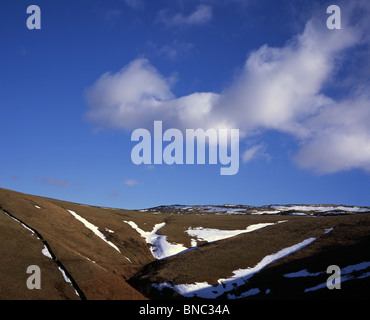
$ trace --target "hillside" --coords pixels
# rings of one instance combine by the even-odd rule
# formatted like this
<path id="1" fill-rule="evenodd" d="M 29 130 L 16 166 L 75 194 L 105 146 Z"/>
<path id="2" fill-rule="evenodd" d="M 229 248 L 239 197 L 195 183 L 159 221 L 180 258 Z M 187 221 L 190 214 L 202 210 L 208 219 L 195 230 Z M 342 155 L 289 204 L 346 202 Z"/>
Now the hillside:
<path id="1" fill-rule="evenodd" d="M 273 205 L 258 207 L 242 205 L 194 206 L 176 205 L 134 210 L 117 209 L 85 205 L 25 194 L 0 188 L 0 299 L 88 299 L 129 300 L 211 298 L 232 299 L 295 299 L 368 298 L 367 287 L 370 283 L 370 208 L 339 205 Z M 330 264 L 341 267 L 341 289 L 329 290 L 325 284 L 329 275 L 325 272 Z M 29 265 L 37 265 L 41 271 L 41 289 L 28 290 L 26 283 L 29 276 L 26 271 Z"/>

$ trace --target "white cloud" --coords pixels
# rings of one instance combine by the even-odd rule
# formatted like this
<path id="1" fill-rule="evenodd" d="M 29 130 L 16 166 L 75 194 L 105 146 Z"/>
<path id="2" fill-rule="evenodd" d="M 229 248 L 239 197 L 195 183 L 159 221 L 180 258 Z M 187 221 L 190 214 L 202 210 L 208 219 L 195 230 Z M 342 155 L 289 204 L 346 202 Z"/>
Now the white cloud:
<path id="1" fill-rule="evenodd" d="M 239 128 L 243 137 L 265 130 L 274 130 L 292 135 L 296 138 L 300 148 L 294 160 L 300 167 L 310 169 L 323 173 L 328 173 L 355 168 L 370 170 L 370 113 L 369 109 L 370 101 L 366 85 L 342 100 L 337 101 L 324 93 L 325 86 L 335 80 L 335 73 L 342 63 L 347 50 L 366 40 L 365 31 L 360 22 L 351 27 L 342 21 L 342 29 L 334 31 L 326 28 L 325 24 L 312 19 L 307 23 L 303 32 L 289 41 L 282 47 L 271 47 L 266 44 L 250 54 L 238 78 L 220 93 L 206 92 L 195 92 L 182 97 L 177 97 L 171 92 L 171 80 L 162 75 L 145 59 L 137 59 L 117 73 L 106 73 L 88 90 L 87 97 L 91 108 L 87 118 L 102 127 L 124 128 L 129 130 L 141 127 L 152 128 L 154 120 L 162 120 L 166 126 L 180 128 Z M 198 8 L 198 14 L 186 16 L 178 15 L 174 21 L 201 21 L 200 17 L 206 12 Z M 262 151 L 256 146 L 244 152 L 242 159 L 246 162 Z"/>
<path id="2" fill-rule="evenodd" d="M 101 76 L 92 87 L 87 90 L 86 95 L 91 108 L 87 115 L 87 119 L 98 124 L 101 127 L 109 127 L 125 129 L 131 129 L 139 127 L 147 126 L 149 121 L 153 121 L 158 115 L 164 116 L 171 112 L 164 102 L 173 98 L 170 88 L 169 80 L 160 75 L 154 67 L 152 67 L 146 59 L 139 59 L 132 62 L 120 71 L 114 74 L 106 73 Z"/>
<path id="3" fill-rule="evenodd" d="M 159 12 L 158 16 L 158 20 L 164 23 L 165 25 L 173 27 L 174 26 L 196 26 L 203 25 L 209 22 L 212 18 L 212 6 L 202 4 L 197 6 L 193 12 L 188 15 L 183 15 L 182 13 L 178 13 L 172 16 L 169 15 L 167 10 L 163 10 Z"/>
<path id="4" fill-rule="evenodd" d="M 251 147 L 244 151 L 242 155 L 242 159 L 243 163 L 246 163 L 250 161 L 255 158 L 264 158 L 269 160 L 270 158 L 271 157 L 267 154 L 265 152 L 266 147 L 262 144 L 258 144 Z"/>
<path id="5" fill-rule="evenodd" d="M 86 116 L 88 120 L 98 124 L 99 127 L 106 127 L 129 130 L 141 127 L 149 128 L 153 126 L 153 120 L 161 120 L 180 129 L 205 126 L 204 117 L 208 117 L 209 126 L 216 127 L 220 125 L 211 119 L 211 114 L 212 107 L 218 98 L 218 94 L 206 92 L 204 93 L 193 93 L 187 96 L 176 98 L 170 90 L 171 83 L 171 79 L 163 76 L 145 59 L 136 59 L 120 71 L 114 74 L 108 73 L 103 74 L 96 82 L 93 86 L 88 89 L 86 93 L 87 100 L 91 108 Z"/>
<path id="6" fill-rule="evenodd" d="M 306 140 L 294 160 L 300 167 L 314 170 L 319 173 L 330 173 L 357 168 L 361 168 L 370 172 L 370 100 L 370 96 L 350 99 L 338 103 L 334 103 L 325 107 L 318 115 L 308 120 L 306 124 L 310 129 L 310 138 Z"/>
<path id="7" fill-rule="evenodd" d="M 306 134 L 306 128 L 301 124 L 301 120 L 313 115 L 324 105 L 331 100 L 320 92 L 324 84 L 332 74 L 338 54 L 341 50 L 349 47 L 355 43 L 357 37 L 355 33 L 348 30 L 338 34 L 331 34 L 327 31 L 320 32 L 313 21 L 309 21 L 303 33 L 293 39 L 281 48 L 274 48 L 264 45 L 249 56 L 238 80 L 231 88 L 224 93 L 219 107 L 221 113 L 225 105 L 233 105 L 233 111 L 231 115 L 239 127 L 249 130 L 259 127 L 278 130 L 301 136 Z"/>
<path id="8" fill-rule="evenodd" d="M 317 172 L 322 174 L 327 173 L 332 173 L 357 168 L 361 168 L 370 172 L 370 133 L 364 134 L 353 133 L 349 134 L 338 131 L 332 131 L 334 132 L 325 133 L 312 139 L 306 146 L 301 149 L 295 158 L 300 167 L 308 169 L 312 169 Z"/>

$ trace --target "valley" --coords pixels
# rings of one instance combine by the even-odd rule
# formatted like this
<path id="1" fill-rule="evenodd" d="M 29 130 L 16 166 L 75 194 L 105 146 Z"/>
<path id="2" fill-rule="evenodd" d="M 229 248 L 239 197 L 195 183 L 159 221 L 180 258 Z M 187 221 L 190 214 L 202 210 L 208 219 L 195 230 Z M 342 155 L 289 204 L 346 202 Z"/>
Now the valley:
<path id="1" fill-rule="evenodd" d="M 0 299 L 31 300 L 86 300 L 230 299 L 364 299 L 368 298 L 367 287 L 370 283 L 370 207 L 308 204 L 270 205 L 260 207 L 233 204 L 217 205 L 172 205 L 132 210 L 92 206 L 31 195 L 0 188 Z M 26 285 L 29 275 L 25 272 L 30 265 L 37 265 L 41 271 L 41 289 L 29 290 Z M 331 274 L 327 272 L 329 266 L 339 266 L 341 289 L 329 289 L 327 283 Z"/>

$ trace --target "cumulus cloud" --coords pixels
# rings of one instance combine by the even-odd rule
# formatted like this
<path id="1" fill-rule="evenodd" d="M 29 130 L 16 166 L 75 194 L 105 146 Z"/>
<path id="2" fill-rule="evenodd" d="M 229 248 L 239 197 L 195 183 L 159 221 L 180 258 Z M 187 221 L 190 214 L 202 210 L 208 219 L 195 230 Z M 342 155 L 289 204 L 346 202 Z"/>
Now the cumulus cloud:
<path id="1" fill-rule="evenodd" d="M 310 128 L 310 138 L 305 140 L 298 153 L 294 159 L 299 166 L 303 168 L 311 169 L 319 173 L 330 173 L 357 168 L 361 168 L 370 172 L 370 96 L 364 96 L 346 100 L 329 105 L 316 116 L 310 119 L 306 123 L 307 127 Z"/>
<path id="2" fill-rule="evenodd" d="M 221 92 L 196 92 L 177 98 L 170 89 L 173 83 L 170 78 L 166 78 L 145 59 L 138 59 L 133 61 L 117 73 L 107 73 L 101 76 L 87 92 L 87 97 L 90 108 L 88 119 L 100 126 L 126 129 L 130 130 L 140 127 L 151 128 L 154 120 L 162 120 L 166 125 L 180 129 L 189 128 L 239 128 L 243 138 L 265 130 L 273 130 L 294 136 L 300 149 L 294 158 L 298 166 L 322 173 L 329 173 L 356 168 L 370 170 L 370 110 L 369 84 L 350 82 L 357 87 L 357 91 L 347 90 L 349 94 L 339 101 L 325 93 L 325 88 L 328 83 L 334 83 L 337 70 L 347 61 L 345 52 L 369 40 L 361 21 L 350 25 L 344 21 L 341 30 L 328 30 L 323 22 L 313 19 L 308 21 L 302 33 L 294 37 L 283 46 L 279 47 L 262 46 L 249 55 L 238 77 L 226 88 Z M 244 152 L 243 159 L 246 163 L 262 150 L 256 146 Z M 191 18 L 180 15 L 174 21 L 183 21 Z M 197 21 L 201 15 L 196 15 L 188 21 Z"/>
<path id="3" fill-rule="evenodd" d="M 185 15 L 181 13 L 178 13 L 172 16 L 168 12 L 167 10 L 161 10 L 158 15 L 158 20 L 168 26 L 173 27 L 173 26 L 178 27 L 196 26 L 203 25 L 209 22 L 212 18 L 212 6 L 202 4 L 197 6 L 193 12 L 188 15 Z"/>
<path id="4" fill-rule="evenodd" d="M 88 102 L 91 108 L 87 115 L 87 119 L 98 124 L 101 127 L 109 127 L 125 129 L 132 129 L 141 126 L 145 126 L 159 115 L 163 116 L 170 112 L 170 111 L 164 102 L 174 97 L 170 90 L 170 81 L 164 77 L 145 59 L 139 59 L 132 62 L 116 74 L 107 73 L 103 74 L 92 87 L 88 89 L 86 94 Z"/>
<path id="5" fill-rule="evenodd" d="M 313 115 L 324 105 L 332 100 L 323 94 L 321 90 L 333 71 L 340 52 L 356 43 L 356 32 L 348 30 L 335 34 L 331 33 L 327 30 L 318 30 L 314 21 L 309 21 L 306 25 L 304 32 L 288 42 L 284 47 L 275 48 L 265 45 L 250 54 L 239 78 L 223 95 L 218 109 L 222 109 L 224 105 L 232 105 L 233 111 L 231 115 L 236 121 L 238 126 L 248 129 L 259 127 L 278 130 L 293 133 L 300 136 L 307 134 L 306 129 L 301 120 Z"/>
<path id="6" fill-rule="evenodd" d="M 181 128 L 202 127 L 205 125 L 204 118 L 211 115 L 212 108 L 220 95 L 208 92 L 198 93 L 193 93 L 183 97 L 176 98 L 171 90 L 172 79 L 164 77 L 151 65 L 147 59 L 137 59 L 115 74 L 105 73 L 97 80 L 95 84 L 86 91 L 87 100 L 91 108 L 86 116 L 88 120 L 94 122 L 100 127 L 107 127 L 131 130 L 139 127 L 143 127 L 147 128 L 152 126 L 154 120 L 161 120 L 174 126 Z M 216 123 L 209 118 L 209 127 L 216 127 Z"/>

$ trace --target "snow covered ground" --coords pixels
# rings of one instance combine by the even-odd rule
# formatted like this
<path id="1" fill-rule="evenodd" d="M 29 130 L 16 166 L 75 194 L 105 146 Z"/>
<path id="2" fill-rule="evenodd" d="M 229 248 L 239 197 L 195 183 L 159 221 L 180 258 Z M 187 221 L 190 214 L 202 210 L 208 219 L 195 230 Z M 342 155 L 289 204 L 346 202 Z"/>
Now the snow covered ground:
<path id="1" fill-rule="evenodd" d="M 250 288 L 241 294 L 235 295 L 235 289 L 247 283 L 250 278 L 270 264 L 295 252 L 313 243 L 317 238 L 311 237 L 295 245 L 283 249 L 273 254 L 265 256 L 262 260 L 253 267 L 234 270 L 232 275 L 226 278 L 218 280 L 218 285 L 214 286 L 206 282 L 198 282 L 187 284 L 173 284 L 169 282 L 159 283 L 152 283 L 152 287 L 156 288 L 157 290 L 161 291 L 165 288 L 170 288 L 185 297 L 194 297 L 210 299 L 214 299 L 226 294 L 227 299 L 238 299 L 243 298 L 261 293 L 260 288 Z M 360 263 L 349 265 L 340 269 L 340 283 L 349 280 L 370 277 L 370 261 L 365 261 Z M 324 275 L 328 275 L 326 271 L 310 272 L 306 269 L 285 274 L 282 277 L 291 278 L 296 278 L 309 277 L 313 278 Z M 303 293 L 317 290 L 328 287 L 327 282 L 320 282 L 317 285 L 304 289 Z M 330 228 L 325 230 L 324 234 L 330 233 L 334 228 Z M 267 294 L 271 291 L 268 289 L 263 293 Z M 207 240 L 212 240 L 216 238 L 211 237 Z"/>
<path id="2" fill-rule="evenodd" d="M 118 247 L 111 242 L 107 240 L 104 234 L 99 231 L 98 227 L 94 225 L 88 221 L 84 218 L 80 216 L 73 211 L 71 210 L 66 210 L 69 212 L 78 220 L 82 222 L 85 226 L 86 227 L 92 231 L 99 237 L 109 245 L 119 252 L 121 253 L 121 252 Z M 107 228 L 105 228 L 105 231 L 110 233 L 114 233 L 114 231 Z M 132 262 L 129 258 L 124 255 L 125 259 L 126 258 L 131 264 Z"/>
<path id="3" fill-rule="evenodd" d="M 165 226 L 165 222 L 160 223 L 155 225 L 151 232 L 147 232 L 140 228 L 138 226 L 135 222 L 131 221 L 123 221 L 128 224 L 140 234 L 144 238 L 147 243 L 152 245 L 150 249 L 151 249 L 152 254 L 155 259 L 162 259 L 179 253 L 188 249 L 181 244 L 171 243 L 167 241 L 167 236 L 163 235 L 156 235 L 157 231 Z"/>
<path id="4" fill-rule="evenodd" d="M 171 288 L 180 294 L 185 297 L 216 298 L 224 293 L 228 293 L 228 298 L 237 298 L 244 297 L 247 295 L 255 294 L 259 293 L 259 289 L 256 288 L 243 294 L 240 296 L 236 296 L 230 292 L 236 288 L 244 284 L 248 281 L 248 279 L 271 263 L 289 255 L 303 248 L 317 239 L 315 238 L 310 238 L 290 247 L 282 249 L 276 253 L 266 256 L 255 266 L 251 268 L 241 269 L 233 271 L 233 275 L 227 278 L 218 280 L 219 284 L 217 286 L 213 286 L 205 282 L 197 282 L 193 284 L 185 284 L 173 285 L 169 282 L 158 284 L 154 283 L 151 285 L 161 291 L 165 287 Z"/>
<path id="5" fill-rule="evenodd" d="M 259 223 L 251 225 L 244 229 L 236 230 L 224 230 L 209 228 L 198 227 L 194 228 L 190 228 L 186 230 L 189 236 L 196 238 L 192 239 L 193 243 L 197 241 L 205 241 L 210 242 L 224 239 L 235 236 L 241 234 L 253 231 L 273 224 L 275 223 Z"/>
<path id="6" fill-rule="evenodd" d="M 370 277 L 370 261 L 365 261 L 367 262 L 363 262 L 345 267 L 340 269 L 340 284 L 348 280 L 355 279 L 359 279 L 363 278 Z M 308 272 L 306 269 L 295 272 L 286 274 L 283 276 L 289 278 L 313 277 L 319 276 L 323 274 L 327 274 L 326 271 L 317 272 L 313 273 Z M 312 287 L 305 289 L 304 292 L 308 292 L 317 290 L 323 288 L 327 288 L 327 283 L 325 282 Z"/>
<path id="7" fill-rule="evenodd" d="M 145 239 L 146 243 L 151 244 L 151 250 L 152 254 L 155 259 L 162 259 L 190 249 L 181 244 L 168 242 L 166 235 L 158 235 L 157 232 L 165 226 L 165 222 L 160 223 L 155 225 L 152 231 L 148 232 L 138 227 L 136 223 L 132 221 L 122 221 L 128 224 L 140 234 Z M 228 238 L 236 235 L 253 231 L 273 224 L 275 223 L 258 223 L 260 224 L 249 225 L 246 229 L 236 230 L 224 230 L 200 227 L 194 228 L 187 228 L 186 233 L 193 238 L 191 240 L 191 245 L 193 249 L 197 246 L 197 241 L 205 241 L 210 242 Z"/>
<path id="8" fill-rule="evenodd" d="M 44 247 L 42 250 L 43 255 L 51 259 L 52 259 L 52 256 L 49 250 L 45 244 Z"/>
<path id="9" fill-rule="evenodd" d="M 67 209 L 68 212 L 72 214 L 75 218 L 84 224 L 85 226 L 86 227 L 92 231 L 99 237 L 108 244 L 112 247 L 119 252 L 120 252 L 119 248 L 115 245 L 106 239 L 105 235 L 99 231 L 98 227 L 94 225 L 88 221 L 84 218 L 79 215 L 75 212 Z"/>
<path id="10" fill-rule="evenodd" d="M 343 205 L 273 205 L 257 207 L 246 205 L 239 205 L 228 204 L 224 205 L 175 205 L 163 206 L 139 210 L 142 212 L 150 212 L 154 214 L 161 212 L 193 213 L 200 213 L 205 214 L 210 213 L 224 215 L 240 214 L 263 215 L 269 214 L 274 215 L 278 214 L 291 215 L 308 215 L 339 214 L 370 212 L 370 207 L 349 206 Z"/>
<path id="11" fill-rule="evenodd" d="M 303 205 L 286 205 L 284 206 L 278 205 L 274 206 L 270 207 L 282 211 L 294 210 L 299 211 L 308 211 L 327 212 L 338 211 L 355 213 L 356 212 L 360 213 L 361 212 L 368 212 L 370 209 L 368 208 L 364 208 L 356 206 L 327 206 L 313 205 L 309 206 Z"/>

